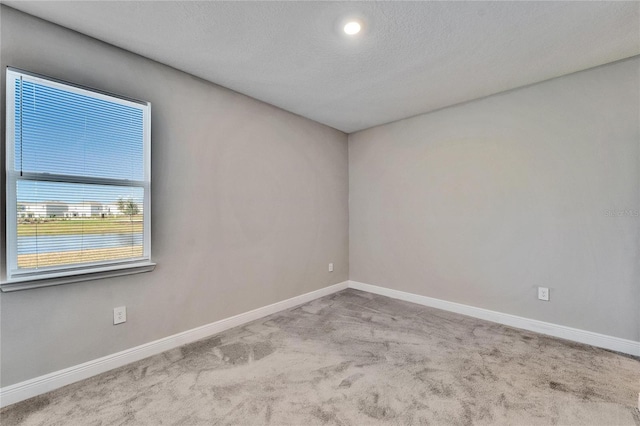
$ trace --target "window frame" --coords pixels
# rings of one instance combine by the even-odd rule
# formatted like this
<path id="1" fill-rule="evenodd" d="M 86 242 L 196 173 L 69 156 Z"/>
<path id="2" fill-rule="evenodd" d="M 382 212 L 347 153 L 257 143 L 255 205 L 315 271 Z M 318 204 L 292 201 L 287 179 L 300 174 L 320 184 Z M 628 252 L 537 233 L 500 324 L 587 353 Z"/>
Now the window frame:
<path id="1" fill-rule="evenodd" d="M 6 205 L 5 209 L 6 229 L 6 265 L 5 272 L 6 278 L 0 285 L 0 290 L 6 291 L 94 279 L 110 276 L 151 271 L 155 265 L 151 260 L 151 103 L 91 88 L 11 67 L 6 67 L 6 108 L 5 112 L 6 124 L 5 151 Z M 22 172 L 15 167 L 16 130 L 15 103 L 15 83 L 17 79 L 31 82 L 139 109 L 143 112 L 143 180 L 118 179 L 71 175 L 63 175 L 35 172 Z M 18 267 L 17 225 L 17 184 L 19 180 L 116 186 L 143 187 L 143 253 L 141 257 L 25 269 L 21 271 Z"/>

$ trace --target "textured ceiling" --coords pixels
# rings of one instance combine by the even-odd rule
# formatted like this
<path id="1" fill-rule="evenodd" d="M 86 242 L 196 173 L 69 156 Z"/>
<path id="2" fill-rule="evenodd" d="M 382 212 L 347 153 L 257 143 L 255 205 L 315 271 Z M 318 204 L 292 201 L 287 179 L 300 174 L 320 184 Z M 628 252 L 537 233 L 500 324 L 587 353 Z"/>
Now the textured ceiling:
<path id="1" fill-rule="evenodd" d="M 3 1 L 9 6 L 75 30 L 344 131 L 351 132 L 628 57 L 640 54 L 640 3 L 636 2 L 173 2 L 35 2 Z M 364 30 L 359 36 L 350 38 L 340 32 L 340 24 L 345 17 L 359 17 L 364 23 Z"/>

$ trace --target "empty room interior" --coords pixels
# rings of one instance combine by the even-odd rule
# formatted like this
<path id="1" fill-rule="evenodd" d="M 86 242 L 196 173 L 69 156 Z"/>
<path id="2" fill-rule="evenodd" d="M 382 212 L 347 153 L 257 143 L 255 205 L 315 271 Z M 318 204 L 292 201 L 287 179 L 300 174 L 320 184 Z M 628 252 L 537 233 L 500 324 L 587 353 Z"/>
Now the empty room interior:
<path id="1" fill-rule="evenodd" d="M 0 1 L 1 133 L 0 244 L 0 425 L 640 425 L 640 1 L 542 2 L 532 1 L 414 2 Z"/>

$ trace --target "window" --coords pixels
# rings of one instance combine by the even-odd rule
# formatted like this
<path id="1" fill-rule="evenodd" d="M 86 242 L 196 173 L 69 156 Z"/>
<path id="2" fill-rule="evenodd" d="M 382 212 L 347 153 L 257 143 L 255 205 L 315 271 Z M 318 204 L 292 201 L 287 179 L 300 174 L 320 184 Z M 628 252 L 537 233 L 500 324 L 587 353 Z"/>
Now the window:
<path id="1" fill-rule="evenodd" d="M 15 69 L 7 68 L 6 167 L 7 275 L 3 290 L 16 284 L 37 280 L 82 276 L 86 279 L 113 271 L 121 273 L 143 272 L 145 267 L 153 265 L 150 260 L 150 104 L 79 87 Z"/>

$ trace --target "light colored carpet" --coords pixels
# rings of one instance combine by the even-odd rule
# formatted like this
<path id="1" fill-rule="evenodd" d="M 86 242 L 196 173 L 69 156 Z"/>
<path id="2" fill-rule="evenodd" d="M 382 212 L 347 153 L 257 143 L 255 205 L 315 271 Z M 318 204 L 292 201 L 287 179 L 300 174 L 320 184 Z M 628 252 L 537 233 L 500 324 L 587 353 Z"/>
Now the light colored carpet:
<path id="1" fill-rule="evenodd" d="M 0 413 L 1 425 L 111 425 L 132 424 L 155 425 L 248 425 L 261 424 L 284 425 L 422 425 L 510 424 L 515 425 L 640 425 L 640 417 L 635 407 L 640 386 L 640 360 L 631 357 L 354 290 L 346 290 L 212 337 L 135 363 L 3 409 Z"/>

